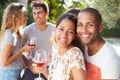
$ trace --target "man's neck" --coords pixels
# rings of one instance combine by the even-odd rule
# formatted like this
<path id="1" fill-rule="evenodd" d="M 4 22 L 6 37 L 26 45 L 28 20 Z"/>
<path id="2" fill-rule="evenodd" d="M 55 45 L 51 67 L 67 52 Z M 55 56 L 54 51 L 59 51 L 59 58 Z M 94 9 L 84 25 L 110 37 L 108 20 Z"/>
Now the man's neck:
<path id="1" fill-rule="evenodd" d="M 88 49 L 88 53 L 90 57 L 91 56 L 97 53 L 103 46 L 105 42 L 101 37 L 100 39 L 99 39 L 88 45 L 87 44 Z"/>
<path id="2" fill-rule="evenodd" d="M 45 23 L 36 23 L 36 26 L 39 30 L 44 31 L 45 30 L 47 26 L 47 22 L 43 22 Z"/>

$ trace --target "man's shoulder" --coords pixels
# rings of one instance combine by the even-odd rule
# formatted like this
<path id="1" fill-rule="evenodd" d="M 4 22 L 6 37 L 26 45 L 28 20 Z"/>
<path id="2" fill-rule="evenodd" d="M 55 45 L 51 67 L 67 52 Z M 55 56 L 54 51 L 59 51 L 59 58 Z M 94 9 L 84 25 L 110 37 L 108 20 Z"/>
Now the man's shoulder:
<path id="1" fill-rule="evenodd" d="M 31 27 L 35 26 L 35 23 L 32 23 L 26 26 L 27 27 Z"/>
<path id="2" fill-rule="evenodd" d="M 104 48 L 108 49 L 108 51 L 110 51 L 115 50 L 113 46 L 112 47 L 112 43 L 111 45 L 110 43 L 106 41 L 104 45 Z"/>
<path id="3" fill-rule="evenodd" d="M 47 21 L 47 25 L 53 27 L 55 27 L 55 24 L 48 22 Z"/>
<path id="4" fill-rule="evenodd" d="M 27 30 L 33 28 L 35 25 L 35 23 L 32 23 L 23 28 L 23 30 Z"/>

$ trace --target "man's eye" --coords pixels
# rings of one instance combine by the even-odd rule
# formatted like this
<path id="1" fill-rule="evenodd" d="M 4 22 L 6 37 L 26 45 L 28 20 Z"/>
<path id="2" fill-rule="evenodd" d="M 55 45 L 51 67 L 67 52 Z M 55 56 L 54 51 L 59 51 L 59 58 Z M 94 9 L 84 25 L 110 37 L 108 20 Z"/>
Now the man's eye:
<path id="1" fill-rule="evenodd" d="M 96 25 L 92 24 L 88 24 L 87 27 L 90 28 Z"/>
<path id="2" fill-rule="evenodd" d="M 77 27 L 82 28 L 84 26 L 82 25 L 77 25 Z"/>
<path id="3" fill-rule="evenodd" d="M 78 23 L 77 26 L 82 26 L 82 24 Z"/>

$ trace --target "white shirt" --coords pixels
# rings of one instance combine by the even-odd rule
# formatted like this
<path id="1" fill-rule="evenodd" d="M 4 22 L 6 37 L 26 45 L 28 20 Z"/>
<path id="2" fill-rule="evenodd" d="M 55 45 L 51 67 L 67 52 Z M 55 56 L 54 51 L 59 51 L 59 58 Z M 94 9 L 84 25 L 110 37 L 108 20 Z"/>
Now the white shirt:
<path id="1" fill-rule="evenodd" d="M 87 63 L 86 66 L 88 70 L 87 70 L 88 72 L 89 77 L 91 75 L 95 75 L 97 76 L 95 77 L 100 76 L 100 79 L 119 79 L 120 77 L 120 64 L 117 54 L 116 56 L 116 52 L 115 50 L 110 44 L 106 42 L 103 46 L 95 55 L 91 56 L 88 55 L 86 51 L 85 55 L 85 59 Z M 92 68 L 90 66 L 91 64 Z M 91 74 L 90 72 L 91 70 Z M 92 80 L 91 78 L 90 80 Z"/>

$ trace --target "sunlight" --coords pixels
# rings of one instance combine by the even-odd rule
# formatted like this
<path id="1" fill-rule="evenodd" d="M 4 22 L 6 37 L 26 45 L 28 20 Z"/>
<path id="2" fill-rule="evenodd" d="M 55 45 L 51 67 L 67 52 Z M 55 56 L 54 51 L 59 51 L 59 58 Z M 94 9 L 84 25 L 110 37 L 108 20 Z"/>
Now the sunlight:
<path id="1" fill-rule="evenodd" d="M 72 1 L 75 1 L 76 2 L 80 0 L 65 0 L 65 2 L 67 6 L 71 6 L 72 5 Z"/>
<path id="2" fill-rule="evenodd" d="M 94 3 L 94 0 L 86 0 L 87 3 Z"/>

